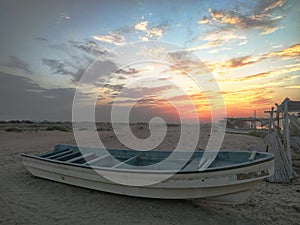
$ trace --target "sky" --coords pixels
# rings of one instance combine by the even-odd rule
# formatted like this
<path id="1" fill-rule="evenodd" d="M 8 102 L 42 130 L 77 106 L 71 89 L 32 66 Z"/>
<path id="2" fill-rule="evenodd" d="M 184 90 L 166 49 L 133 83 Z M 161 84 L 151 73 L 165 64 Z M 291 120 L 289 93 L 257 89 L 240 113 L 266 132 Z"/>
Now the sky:
<path id="1" fill-rule="evenodd" d="M 287 97 L 294 100 L 299 100 L 300 76 L 300 0 L 261 0 L 247 1 L 243 0 L 205 1 L 76 1 L 32 1 L 5 0 L 1 2 L 0 15 L 1 39 L 0 46 L 0 120 L 20 119 L 41 120 L 72 120 L 72 107 L 75 91 L 85 97 L 79 101 L 82 109 L 95 105 L 96 111 L 96 119 L 100 121 L 110 121 L 112 106 L 121 115 L 127 110 L 131 110 L 130 121 L 148 121 L 154 117 L 161 117 L 170 122 L 176 122 L 180 119 L 188 121 L 196 118 L 208 122 L 213 112 L 220 117 L 252 117 L 255 109 L 257 116 L 266 117 L 264 111 L 281 102 Z M 94 77 L 84 78 L 89 72 L 88 68 L 93 68 Z M 145 61 L 133 62 L 140 57 Z M 153 60 L 147 62 L 148 56 Z"/>

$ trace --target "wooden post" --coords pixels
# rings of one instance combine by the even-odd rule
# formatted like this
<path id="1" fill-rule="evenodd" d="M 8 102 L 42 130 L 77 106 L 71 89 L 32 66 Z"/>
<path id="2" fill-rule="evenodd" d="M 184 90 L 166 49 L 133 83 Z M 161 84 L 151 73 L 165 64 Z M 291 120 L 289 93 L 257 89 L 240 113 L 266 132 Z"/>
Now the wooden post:
<path id="1" fill-rule="evenodd" d="M 289 161 L 291 166 L 292 166 L 291 152 L 290 143 L 290 139 L 289 122 L 288 105 L 288 99 L 285 99 L 284 103 L 285 123 L 284 128 L 285 126 L 285 134 L 286 148 Z"/>
<path id="2" fill-rule="evenodd" d="M 280 124 L 279 120 L 280 114 L 280 109 L 277 103 L 275 104 L 277 108 L 276 113 L 277 127 L 278 134 L 280 131 Z"/>
<path id="3" fill-rule="evenodd" d="M 253 122 L 254 130 L 256 130 L 256 110 L 254 110 L 254 121 Z"/>
<path id="4" fill-rule="evenodd" d="M 268 135 L 272 134 L 271 133 L 273 122 L 273 118 L 274 108 L 273 106 L 270 112 L 269 127 L 268 131 Z"/>

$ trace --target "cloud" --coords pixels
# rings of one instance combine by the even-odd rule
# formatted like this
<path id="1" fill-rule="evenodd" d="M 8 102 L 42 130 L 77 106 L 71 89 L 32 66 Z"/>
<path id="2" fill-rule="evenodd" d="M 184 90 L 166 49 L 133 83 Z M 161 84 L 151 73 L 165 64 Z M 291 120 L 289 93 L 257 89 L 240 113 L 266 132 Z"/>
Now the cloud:
<path id="1" fill-rule="evenodd" d="M 43 65 L 45 65 L 49 67 L 52 74 L 59 74 L 63 75 L 72 76 L 73 81 L 78 82 L 81 78 L 85 71 L 85 68 L 84 68 L 80 66 L 71 65 L 71 64 L 67 62 L 63 62 L 59 60 L 46 58 L 41 58 Z M 74 68 L 70 68 L 70 66 L 72 67 Z"/>
<path id="2" fill-rule="evenodd" d="M 95 56 L 112 56 L 113 54 L 107 50 L 103 48 L 100 48 L 98 44 L 94 41 L 90 40 L 86 41 L 76 41 L 70 40 L 69 43 L 74 47 L 78 49 L 82 50 L 82 51 Z"/>
<path id="3" fill-rule="evenodd" d="M 134 103 L 145 106 L 145 105 L 149 106 L 150 105 L 159 106 L 157 105 L 163 103 L 161 102 L 166 102 L 166 100 L 160 99 L 156 97 L 148 96 L 141 98 L 137 100 L 135 99 L 118 99 L 110 102 L 107 104 L 112 104 L 123 105 L 129 103 Z"/>
<path id="4" fill-rule="evenodd" d="M 248 65 L 253 64 L 259 61 L 261 59 L 255 59 L 251 56 L 244 56 L 242 57 L 234 58 L 227 61 L 226 61 L 224 65 L 225 67 L 234 68 L 240 67 Z"/>
<path id="5" fill-rule="evenodd" d="M 261 35 L 264 35 L 272 33 L 279 29 L 278 27 L 268 27 L 264 29 L 261 33 Z"/>
<path id="6" fill-rule="evenodd" d="M 122 91 L 122 97 L 131 98 L 139 98 L 145 96 L 156 96 L 162 93 L 167 90 L 174 88 L 174 86 L 172 85 L 163 85 L 165 86 L 153 87 L 131 87 L 133 88 L 128 87 L 124 87 Z"/>
<path id="7" fill-rule="evenodd" d="M 202 49 L 206 49 L 213 48 L 223 45 L 223 44 L 237 40 L 245 40 L 246 38 L 246 36 L 239 34 L 235 33 L 237 32 L 222 30 L 215 30 L 213 31 L 208 33 L 203 37 L 199 39 L 203 40 L 208 41 L 207 43 L 192 47 L 187 49 L 187 51 L 193 51 Z"/>
<path id="8" fill-rule="evenodd" d="M 290 86 L 284 88 L 293 89 L 300 89 L 300 85 L 293 85 L 295 86 Z"/>
<path id="9" fill-rule="evenodd" d="M 9 58 L 9 62 L 8 62 L 4 64 L 3 65 L 7 67 L 14 68 L 18 69 L 26 73 L 27 74 L 33 74 L 33 72 L 30 67 L 28 63 L 27 63 L 22 59 L 19 58 L 15 56 L 10 56 Z"/>
<path id="10" fill-rule="evenodd" d="M 240 46 L 244 45 L 248 43 L 248 40 L 246 40 L 238 44 Z"/>
<path id="11" fill-rule="evenodd" d="M 59 60 L 46 58 L 42 58 L 42 62 L 43 64 L 48 66 L 53 74 L 72 75 L 71 74 L 73 73 L 65 68 L 66 67 L 64 63 L 63 63 Z"/>
<path id="12" fill-rule="evenodd" d="M 126 84 L 117 84 L 107 83 L 103 85 L 102 86 L 100 91 L 99 89 L 99 92 L 105 94 L 105 99 L 101 99 L 103 105 L 106 101 L 107 103 L 105 104 L 115 104 L 122 105 L 130 103 L 135 103 L 148 105 L 160 102 L 162 98 L 161 98 L 157 96 L 162 96 L 165 91 L 175 88 L 174 87 L 173 85 L 164 85 L 156 87 L 126 87 Z M 164 99 L 167 99 L 166 95 Z M 108 88 L 109 90 L 105 89 Z"/>
<path id="13" fill-rule="evenodd" d="M 116 91 L 120 92 L 124 87 L 124 85 L 120 84 L 115 84 L 105 83 L 107 84 L 103 84 L 102 87 L 108 88 L 114 91 Z"/>
<path id="14" fill-rule="evenodd" d="M 285 66 L 268 71 L 250 75 L 242 77 L 230 79 L 223 79 L 225 80 L 218 79 L 218 82 L 226 82 L 230 83 L 241 82 L 247 81 L 258 80 L 262 78 L 270 77 L 271 78 L 278 77 L 280 78 L 275 80 L 277 81 L 281 80 L 285 80 L 287 75 L 288 74 L 293 72 L 300 71 L 300 64 L 298 63 L 294 64 L 286 65 Z M 288 77 L 289 79 L 293 79 L 293 77 L 289 76 Z"/>
<path id="15" fill-rule="evenodd" d="M 238 13 L 234 11 L 222 11 L 210 10 L 210 17 L 211 15 L 210 23 L 213 24 L 227 28 L 233 28 L 243 30 L 258 29 L 262 30 L 262 34 L 267 33 L 271 33 L 277 30 L 277 25 L 278 21 L 282 18 L 271 17 L 270 15 L 261 14 L 257 15 L 243 15 Z"/>
<path id="16" fill-rule="evenodd" d="M 200 24 L 209 24 L 210 23 L 210 19 L 209 19 L 205 16 L 200 20 L 197 22 Z"/>
<path id="17" fill-rule="evenodd" d="M 58 74 L 70 76 L 72 77 L 72 82 L 78 82 L 90 64 L 94 62 L 98 69 L 102 72 L 105 70 L 105 67 L 108 68 L 116 70 L 117 68 L 115 64 L 110 60 L 114 55 L 114 53 L 101 46 L 93 40 L 86 40 L 78 41 L 70 40 L 64 43 L 54 43 L 43 37 L 38 37 L 33 40 L 39 41 L 47 45 L 46 47 L 58 49 L 67 55 L 63 60 L 44 57 L 41 58 L 42 64 L 48 66 L 53 74 Z M 95 81 L 95 76 L 99 77 L 99 74 L 94 74 L 93 77 L 91 76 L 86 80 L 89 82 Z M 115 65 L 111 68 L 110 63 L 111 64 Z M 100 65 L 102 61 L 105 64 Z M 100 69 L 99 66 L 104 66 Z M 98 58 L 97 62 L 95 60 Z"/>
<path id="18" fill-rule="evenodd" d="M 139 38 L 144 41 L 148 41 L 150 38 L 150 40 L 154 40 L 158 39 L 162 37 L 166 26 L 166 24 L 162 24 L 157 26 L 153 26 L 152 28 L 148 28 L 148 21 L 143 21 L 138 23 L 134 26 L 134 29 L 143 33 L 143 36 L 140 36 Z"/>
<path id="19" fill-rule="evenodd" d="M 55 41 L 51 41 L 48 39 L 44 37 L 34 37 L 33 40 L 38 42 L 44 46 L 42 47 L 46 47 L 59 50 L 65 53 L 69 54 L 70 49 L 70 45 L 69 47 L 68 42 L 60 43 Z"/>
<path id="20" fill-rule="evenodd" d="M 189 74 L 199 75 L 198 79 L 201 79 L 201 81 L 207 81 L 208 76 L 205 76 L 212 71 L 207 67 L 208 65 L 201 61 L 196 57 L 188 51 L 184 50 L 182 51 L 173 51 L 168 53 L 168 61 L 172 61 L 172 64 L 165 68 L 161 71 L 161 76 L 160 80 L 172 80 L 173 78 L 180 77 L 186 78 L 190 79 Z"/>
<path id="21" fill-rule="evenodd" d="M 208 68 L 212 70 L 219 68 L 232 68 L 230 69 L 238 68 L 249 65 L 254 64 L 263 60 L 272 58 L 287 59 L 296 58 L 300 56 L 300 44 L 296 43 L 298 44 L 293 45 L 281 50 L 272 52 L 272 51 L 269 52 L 259 56 L 253 56 L 249 55 L 235 58 L 233 58 L 224 62 L 220 62 L 208 64 Z"/>
<path id="22" fill-rule="evenodd" d="M 147 97 L 140 99 L 136 102 L 142 105 L 151 105 L 158 106 L 156 105 L 161 104 L 167 102 L 166 100 L 157 98 L 158 97 Z"/>
<path id="23" fill-rule="evenodd" d="M 254 99 L 249 102 L 253 105 L 266 106 L 268 106 L 269 108 L 269 106 L 274 104 L 274 101 L 272 97 L 270 95 L 269 97 L 263 96 L 259 96 L 259 98 Z"/>
<path id="24" fill-rule="evenodd" d="M 284 47 L 280 44 L 278 45 L 272 45 L 271 47 L 275 49 Z"/>
<path id="25" fill-rule="evenodd" d="M 162 27 L 156 26 L 158 27 L 153 27 L 153 28 L 147 31 L 146 37 L 150 39 L 158 39 L 162 37 L 163 35 L 164 30 L 163 27 Z"/>
<path id="26" fill-rule="evenodd" d="M 271 52 L 268 53 L 264 55 L 262 56 L 266 58 L 269 57 L 277 57 L 292 58 L 299 57 L 300 55 L 300 45 L 298 42 L 297 44 L 290 46 L 289 47 L 279 51 Z"/>
<path id="27" fill-rule="evenodd" d="M 42 42 L 48 42 L 50 41 L 46 38 L 42 37 L 35 37 L 34 40 Z"/>
<path id="28" fill-rule="evenodd" d="M 63 20 L 67 20 L 71 19 L 71 17 L 62 13 L 61 12 L 60 19 Z"/>
<path id="29" fill-rule="evenodd" d="M 42 60 L 43 64 L 49 67 L 51 72 L 54 74 L 68 75 L 73 77 L 73 81 L 77 82 L 80 81 L 83 75 L 86 71 L 86 68 L 81 66 L 71 65 L 66 62 L 63 62 L 59 60 L 46 58 L 42 58 Z M 93 66 L 93 70 L 90 70 L 86 75 L 82 82 L 86 83 L 95 84 L 100 81 L 101 78 L 106 77 L 113 73 L 115 73 L 118 69 L 117 65 L 113 62 L 110 60 L 98 60 L 94 62 Z"/>
<path id="30" fill-rule="evenodd" d="M 172 85 L 164 85 L 157 87 L 124 87 L 121 93 L 115 93 L 110 95 L 109 100 L 105 105 L 110 105 L 114 104 L 115 107 L 123 107 L 127 107 L 130 105 L 134 104 L 134 106 L 131 110 L 130 116 L 134 114 L 134 117 L 137 118 L 147 117 L 148 113 L 152 112 L 154 116 L 160 116 L 160 112 L 165 113 L 169 117 L 173 115 L 172 111 L 170 111 L 173 106 L 168 102 L 172 98 L 165 96 L 163 96 L 165 91 L 175 87 Z M 145 112 L 136 114 L 134 112 L 138 107 L 142 107 L 142 109 L 145 109 Z M 183 105 L 183 110 L 188 110 Z M 189 99 L 186 95 L 184 99 Z M 103 101 L 99 104 L 105 104 Z M 119 114 L 122 116 L 122 113 Z"/>
<path id="31" fill-rule="evenodd" d="M 110 60 L 106 60 L 100 61 L 102 60 L 96 60 L 98 61 L 94 62 L 92 71 L 89 71 L 88 75 L 90 76 L 85 80 L 89 82 L 98 80 L 99 77 L 108 77 L 112 74 L 116 72 L 118 70 L 118 66 L 112 61 Z"/>
<path id="32" fill-rule="evenodd" d="M 120 45 L 124 45 L 125 43 L 125 39 L 123 35 L 116 33 L 111 33 L 108 35 L 96 35 L 91 37 L 94 38 L 96 40 L 112 44 L 120 46 Z"/>
<path id="33" fill-rule="evenodd" d="M 133 25 L 125 25 L 113 30 L 107 35 L 96 35 L 92 36 L 92 38 L 98 41 L 99 41 L 116 45 L 121 46 L 119 45 L 123 45 L 126 43 L 125 39 L 125 35 L 127 37 L 132 34 L 136 35 L 138 32 L 138 38 L 143 41 L 154 40 L 160 39 L 162 37 L 167 26 L 167 22 L 163 23 L 153 26 L 149 26 L 149 22 L 147 21 L 141 21 Z"/>
<path id="34" fill-rule="evenodd" d="M 135 68 L 129 67 L 131 68 L 125 69 L 120 69 L 117 71 L 116 72 L 116 73 L 128 75 L 136 74 L 140 72 L 140 70 L 138 70 Z"/>
<path id="35" fill-rule="evenodd" d="M 223 47 L 225 48 L 221 48 L 213 49 L 208 51 L 209 54 L 219 53 L 221 51 L 231 50 L 233 48 Z"/>
<path id="36" fill-rule="evenodd" d="M 246 26 L 246 22 L 245 17 L 244 17 L 233 12 L 225 12 L 213 10 L 209 9 L 211 20 L 210 18 L 210 23 L 225 24 L 230 24 L 235 25 L 240 28 L 242 28 Z"/>
<path id="37" fill-rule="evenodd" d="M 239 82 L 243 81 L 256 80 L 258 79 L 267 77 L 272 75 L 272 71 L 267 71 L 269 72 L 264 72 L 256 74 L 243 77 L 235 79 L 231 79 L 230 82 Z"/>
<path id="38" fill-rule="evenodd" d="M 257 4 L 256 10 L 263 12 L 268 12 L 273 10 L 284 5 L 287 0 L 266 0 L 262 1 L 259 1 L 258 6 Z"/>
<path id="39" fill-rule="evenodd" d="M 75 89 L 69 88 L 64 89 L 64 88 L 47 89 L 43 88 L 36 84 L 31 79 L 0 72 L 0 105 L 4 107 L 0 111 L 0 118 L 8 120 L 13 119 L 24 119 L 47 120 L 66 120 L 71 121 L 72 117 L 72 106 Z"/>
<path id="40" fill-rule="evenodd" d="M 285 17 L 283 16 L 272 15 L 271 13 L 284 5 L 285 1 L 277 0 L 268 0 L 264 1 L 258 1 L 257 5 L 250 4 L 247 6 L 247 10 L 243 9 L 231 10 L 220 10 L 208 9 L 209 15 L 203 17 L 197 22 L 201 25 L 205 25 L 212 29 L 206 33 L 203 37 L 200 37 L 200 40 L 204 40 L 208 42 L 194 47 L 188 48 L 189 51 L 192 51 L 204 49 L 208 49 L 220 46 L 226 43 L 238 40 L 243 40 L 243 42 L 240 42 L 239 46 L 247 43 L 246 36 L 239 34 L 242 32 L 255 30 L 259 31 L 261 35 L 264 35 L 272 33 L 283 27 L 279 26 L 279 22 Z"/>
<path id="41" fill-rule="evenodd" d="M 168 55 L 172 60 L 188 60 L 189 53 L 186 51 L 175 51 L 173 52 L 169 52 Z"/>
<path id="42" fill-rule="evenodd" d="M 139 23 L 138 23 L 134 26 L 135 30 L 142 31 L 147 31 L 148 21 L 144 21 Z"/>
<path id="43" fill-rule="evenodd" d="M 273 87 L 269 87 L 267 88 L 262 85 L 262 86 L 258 88 L 246 87 L 246 89 L 239 89 L 229 90 L 222 93 L 226 103 L 227 107 L 227 112 L 230 114 L 234 114 L 238 111 L 239 116 L 246 114 L 243 116 L 249 116 L 249 113 L 252 113 L 253 107 L 255 104 L 255 109 L 261 112 L 262 111 L 266 109 L 265 106 L 270 107 L 270 105 L 274 104 L 274 98 L 273 100 L 274 91 Z"/>
<path id="44" fill-rule="evenodd" d="M 237 11 L 229 10 L 219 10 L 209 9 L 209 16 L 205 16 L 197 22 L 202 25 L 207 25 L 216 27 L 218 29 L 225 30 L 250 30 L 257 29 L 261 31 L 261 34 L 267 34 L 272 33 L 279 29 L 278 25 L 279 21 L 284 18 L 281 16 L 274 16 L 269 13 L 274 10 L 284 5 L 285 1 L 281 0 L 272 1 L 266 0 L 268 1 L 258 1 L 257 5 L 253 7 L 249 6 L 248 13 L 239 13 L 243 10 L 235 10 Z"/>
<path id="45" fill-rule="evenodd" d="M 67 42 L 63 43 L 58 43 L 49 41 L 47 38 L 41 37 L 35 37 L 34 40 L 38 41 L 46 46 L 46 47 L 51 48 L 57 49 L 67 54 L 67 55 L 72 57 L 73 56 L 69 53 L 74 51 L 73 47 L 74 48 L 75 48 L 82 51 L 82 52 L 87 53 L 91 55 L 96 57 L 101 56 L 105 56 L 109 57 L 113 55 L 112 52 L 110 52 L 106 49 L 98 45 L 95 41 L 91 40 L 85 40 L 81 41 L 69 40 Z M 77 56 L 75 56 L 79 58 L 81 57 Z"/>

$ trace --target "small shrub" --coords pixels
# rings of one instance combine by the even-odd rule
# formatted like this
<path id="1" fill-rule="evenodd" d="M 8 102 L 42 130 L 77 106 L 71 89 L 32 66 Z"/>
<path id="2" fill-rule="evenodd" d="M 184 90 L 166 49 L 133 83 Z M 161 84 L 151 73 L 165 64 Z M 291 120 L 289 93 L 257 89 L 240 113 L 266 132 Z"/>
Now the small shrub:
<path id="1" fill-rule="evenodd" d="M 179 124 L 167 124 L 168 127 L 179 127 L 181 125 Z"/>
<path id="2" fill-rule="evenodd" d="M 269 134 L 267 132 L 257 131 L 253 131 L 249 132 L 249 135 L 252 136 L 259 137 L 263 138 L 267 136 Z"/>
<path id="3" fill-rule="evenodd" d="M 4 131 L 9 132 L 16 132 L 20 133 L 24 131 L 19 128 L 12 127 L 14 128 L 8 128 Z"/>
<path id="4" fill-rule="evenodd" d="M 86 127 L 82 127 L 77 130 L 81 131 L 85 131 L 90 130 L 90 129 Z"/>
<path id="5" fill-rule="evenodd" d="M 99 127 L 98 126 L 97 131 L 110 131 L 113 130 L 109 127 Z"/>
<path id="6" fill-rule="evenodd" d="M 50 126 L 46 128 L 46 131 L 55 131 L 56 130 L 57 131 L 68 132 L 68 129 L 64 127 L 60 126 Z"/>

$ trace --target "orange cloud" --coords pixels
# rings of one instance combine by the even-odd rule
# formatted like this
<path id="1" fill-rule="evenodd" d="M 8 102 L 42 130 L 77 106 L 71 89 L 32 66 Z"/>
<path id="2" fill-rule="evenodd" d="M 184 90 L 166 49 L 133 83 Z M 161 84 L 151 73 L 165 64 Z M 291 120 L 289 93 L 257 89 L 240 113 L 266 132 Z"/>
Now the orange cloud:
<path id="1" fill-rule="evenodd" d="M 237 27 L 244 28 L 245 26 L 246 25 L 244 20 L 243 17 L 237 15 L 225 13 L 220 11 L 215 11 L 210 9 L 210 14 L 212 18 L 212 20 L 218 21 L 218 23 L 229 24 L 236 25 Z"/>
<path id="2" fill-rule="evenodd" d="M 255 63 L 260 60 L 258 59 L 254 59 L 253 57 L 249 56 L 243 56 L 245 57 L 234 58 L 229 60 L 225 62 L 224 66 L 226 67 L 233 68 L 240 67 L 251 64 Z"/>
<path id="3" fill-rule="evenodd" d="M 218 68 L 228 68 L 233 69 L 238 68 L 249 65 L 254 64 L 261 61 L 265 59 L 274 58 L 287 58 L 287 59 L 291 58 L 295 58 L 300 56 L 300 44 L 295 44 L 279 51 L 271 52 L 258 56 L 255 57 L 250 55 L 236 58 L 233 58 L 224 62 L 208 63 L 208 68 L 213 71 L 214 70 Z"/>
<path id="4" fill-rule="evenodd" d="M 283 6 L 284 4 L 287 0 L 279 0 L 270 5 L 266 7 L 263 11 L 264 12 L 270 11 L 271 10 L 275 8 Z"/>
<path id="5" fill-rule="evenodd" d="M 205 16 L 197 22 L 200 24 L 204 24 L 212 26 L 215 25 L 218 30 L 252 30 L 257 29 L 261 30 L 261 34 L 267 34 L 272 33 L 278 29 L 278 21 L 284 17 L 278 16 L 274 16 L 270 14 L 271 11 L 279 7 L 282 7 L 286 1 L 284 0 L 279 0 L 274 2 L 266 1 L 258 2 L 253 8 L 251 13 L 251 8 L 249 9 L 250 13 L 246 14 L 242 14 L 236 11 L 226 11 L 209 9 L 209 17 Z"/>
<path id="6" fill-rule="evenodd" d="M 208 68 L 212 71 L 218 68 L 228 68 L 232 69 L 239 68 L 245 66 L 250 65 L 262 60 L 262 58 L 258 57 L 253 57 L 249 55 L 247 56 L 240 57 L 236 58 L 233 58 L 224 62 L 210 63 L 208 64 Z"/>
<path id="7" fill-rule="evenodd" d="M 188 51 L 193 51 L 203 49 L 207 49 L 217 47 L 229 42 L 237 40 L 245 40 L 246 38 L 246 36 L 238 34 L 234 32 L 230 31 L 222 31 L 216 30 L 205 35 L 204 37 L 200 38 L 201 39 L 209 42 L 196 46 L 186 49 Z"/>
<path id="8" fill-rule="evenodd" d="M 207 17 L 203 17 L 202 19 L 197 22 L 200 24 L 206 24 L 210 23 L 210 21 Z"/>
<path id="9" fill-rule="evenodd" d="M 270 107 L 268 106 L 270 106 L 274 104 L 274 99 L 273 101 L 272 97 L 260 97 L 259 99 L 255 99 L 250 102 L 252 104 L 262 106 L 262 105 Z"/>
<path id="10" fill-rule="evenodd" d="M 272 80 L 273 81 L 286 81 L 295 79 L 298 76 L 288 76 L 289 73 L 297 71 L 300 71 L 300 64 L 290 64 L 292 65 L 287 65 L 283 67 L 277 68 L 276 69 L 251 75 L 237 78 L 218 79 L 218 82 L 229 83 L 242 82 L 247 81 L 258 80 L 262 78 L 266 78 L 269 77 L 271 78 L 280 77 Z"/>
<path id="11" fill-rule="evenodd" d="M 289 58 L 298 57 L 300 56 L 300 44 L 298 43 L 282 50 L 273 52 L 270 52 L 262 56 L 265 57 L 285 57 Z"/>
<path id="12" fill-rule="evenodd" d="M 246 81 L 258 79 L 270 76 L 273 73 L 270 71 L 268 72 L 264 72 L 248 76 L 232 80 L 231 81 L 231 82 L 235 82 Z"/>
<path id="13" fill-rule="evenodd" d="M 300 85 L 295 85 L 293 86 L 288 86 L 284 88 L 295 89 L 300 89 Z"/>

